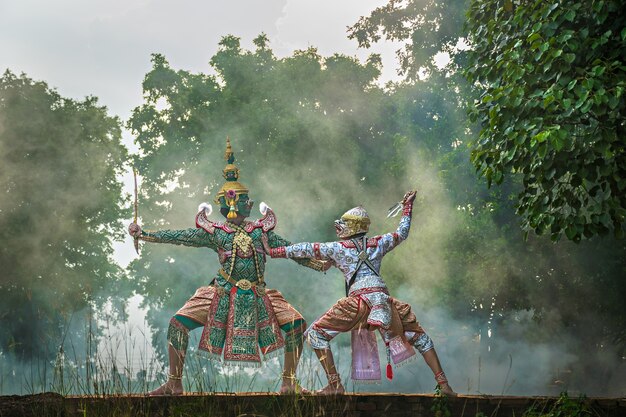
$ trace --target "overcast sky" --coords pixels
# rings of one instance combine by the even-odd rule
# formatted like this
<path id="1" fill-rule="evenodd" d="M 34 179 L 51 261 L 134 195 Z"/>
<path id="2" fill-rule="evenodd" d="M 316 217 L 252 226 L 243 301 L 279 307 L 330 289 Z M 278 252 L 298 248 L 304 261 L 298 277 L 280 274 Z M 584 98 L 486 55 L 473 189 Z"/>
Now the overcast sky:
<path id="1" fill-rule="evenodd" d="M 216 51 L 221 37 L 230 34 L 241 37 L 243 47 L 252 48 L 252 39 L 263 32 L 268 35 L 271 47 L 278 56 L 289 56 L 295 50 L 315 46 L 323 56 L 342 53 L 364 59 L 371 53 L 381 53 L 385 65 L 382 80 L 395 79 L 395 51 L 399 46 L 383 42 L 370 50 L 358 50 L 356 42 L 347 39 L 346 28 L 378 6 L 385 4 L 387 0 L 325 0 L 307 1 L 285 0 L 240 0 L 222 1 L 200 0 L 0 0 L 0 71 L 24 72 L 33 79 L 45 81 L 63 96 L 78 99 L 94 94 L 114 114 L 126 121 L 134 107 L 142 103 L 141 81 L 150 69 L 150 53 L 163 53 L 173 67 L 198 72 L 209 72 L 208 62 Z M 116 243 L 114 259 L 124 266 L 135 257 L 131 238 L 127 237 L 126 242 Z M 130 316 L 138 323 L 144 318 L 136 300 L 130 304 Z M 124 177 L 126 192 L 131 192 L 132 176 L 128 173 Z M 124 131 L 125 144 L 132 150 L 132 136 Z"/>
<path id="2" fill-rule="evenodd" d="M 45 81 L 63 96 L 80 99 L 93 94 L 113 113 L 126 121 L 134 107 L 142 103 L 141 81 L 150 69 L 150 53 L 163 53 L 173 67 L 196 72 L 210 72 L 208 62 L 216 51 L 221 37 L 230 34 L 241 37 L 243 47 L 252 48 L 252 39 L 264 31 L 269 38 L 271 47 L 278 56 L 289 56 L 296 50 L 315 46 L 323 56 L 340 53 L 365 59 L 370 53 L 381 53 L 384 67 L 381 80 L 397 79 L 395 55 L 398 44 L 381 42 L 369 50 L 358 49 L 356 42 L 347 38 L 346 28 L 387 0 L 240 0 L 222 1 L 200 0 L 0 0 L 0 72 L 7 68 L 16 73 L 24 72 L 33 79 Z M 115 244 L 115 260 L 125 266 L 134 256 L 131 240 Z M 127 192 L 131 193 L 132 177 L 129 171 L 124 177 Z M 132 136 L 125 130 L 124 143 L 133 151 Z"/>
<path id="3" fill-rule="evenodd" d="M 316 46 L 323 56 L 337 52 L 364 58 L 372 52 L 382 53 L 385 65 L 384 80 L 394 78 L 396 44 L 382 43 L 370 51 L 357 49 L 356 42 L 346 38 L 346 27 L 356 22 L 359 16 L 366 15 L 386 0 L 325 0 L 307 1 L 285 0 L 233 0 L 229 1 L 187 0 L 172 1 L 160 0 L 0 0 L 0 70 L 8 68 L 17 73 L 24 72 L 32 78 L 45 81 L 59 90 L 61 95 L 80 99 L 87 95 L 94 95 L 115 114 L 126 120 L 133 108 L 141 103 L 141 81 L 150 67 L 150 53 L 163 53 L 173 67 L 194 71 L 208 71 L 209 58 L 216 52 L 219 39 L 226 34 L 240 36 L 244 47 L 252 47 L 252 39 L 262 32 L 267 34 L 277 56 L 290 56 L 293 50 Z"/>

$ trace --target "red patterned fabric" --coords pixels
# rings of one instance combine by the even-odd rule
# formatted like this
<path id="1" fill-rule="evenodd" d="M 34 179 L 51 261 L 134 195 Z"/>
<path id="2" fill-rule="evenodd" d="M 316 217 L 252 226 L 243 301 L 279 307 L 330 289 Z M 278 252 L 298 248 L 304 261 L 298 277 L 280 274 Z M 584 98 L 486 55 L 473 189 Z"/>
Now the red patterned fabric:
<path id="1" fill-rule="evenodd" d="M 216 228 L 221 229 L 228 233 L 232 233 L 235 231 L 229 227 L 225 223 L 219 222 L 214 222 L 208 219 L 205 213 L 202 209 L 196 216 L 196 227 L 201 228 L 208 232 L 208 233 L 213 234 Z"/>
<path id="2" fill-rule="evenodd" d="M 370 308 L 366 302 L 360 302 L 360 297 L 351 296 L 342 298 L 321 317 L 314 322 L 313 326 L 316 330 L 321 331 L 325 329 L 343 332 L 349 331 L 356 327 L 368 327 L 367 321 L 369 314 Z M 416 317 L 413 313 L 409 304 L 393 299 L 392 304 L 392 322 L 391 329 L 394 334 L 403 335 L 405 331 L 409 331 L 417 333 L 424 333 L 424 331 L 417 321 Z"/>
<path id="3" fill-rule="evenodd" d="M 277 220 L 275 214 L 272 210 L 268 208 L 265 215 L 260 219 L 246 224 L 245 229 L 248 232 L 250 232 L 257 228 L 262 228 L 264 232 L 266 232 L 274 229 L 277 223 Z"/>
<path id="4" fill-rule="evenodd" d="M 286 249 L 284 246 L 280 246 L 282 247 L 271 248 L 269 254 L 271 258 L 287 258 Z"/>
<path id="5" fill-rule="evenodd" d="M 245 223 L 243 227 L 245 231 L 249 233 L 258 228 L 262 228 L 264 232 L 272 230 L 275 228 L 277 221 L 274 212 L 270 209 L 268 209 L 264 217 L 258 220 Z M 219 228 L 228 233 L 234 233 L 233 229 L 229 227 L 227 223 L 219 222 L 213 222 L 206 217 L 204 210 L 201 210 L 196 216 L 195 222 L 197 228 L 201 228 L 211 234 L 214 233 L 215 228 Z"/>
<path id="6" fill-rule="evenodd" d="M 176 315 L 181 315 L 189 318 L 200 324 L 205 325 L 207 322 L 207 314 L 210 310 L 211 305 L 216 293 L 216 287 L 212 286 L 205 286 L 197 289 L 195 293 L 176 313 Z M 215 303 L 215 308 L 217 308 L 217 303 Z"/>
<path id="7" fill-rule="evenodd" d="M 342 332 L 352 331 L 352 377 L 356 380 L 380 380 L 380 366 L 374 330 L 378 330 L 380 326 L 367 320 L 371 309 L 366 302 L 361 302 L 361 297 L 350 296 L 341 299 L 322 316 L 313 323 L 312 329 L 329 341 L 334 337 L 329 331 Z M 406 338 L 404 332 L 413 332 L 417 335 L 424 333 L 409 305 L 393 298 L 391 305 L 392 313 L 392 321 L 390 331 L 390 352 L 391 358 L 395 364 L 402 362 L 415 354 L 414 349 Z"/>
<path id="8" fill-rule="evenodd" d="M 278 325 L 282 326 L 288 323 L 292 324 L 298 321 L 304 322 L 304 318 L 284 297 L 281 292 L 275 289 L 266 289 L 266 297 L 270 302 L 276 318 Z"/>
<path id="9" fill-rule="evenodd" d="M 314 257 L 317 259 L 321 259 L 320 243 L 313 243 L 313 249 Z"/>

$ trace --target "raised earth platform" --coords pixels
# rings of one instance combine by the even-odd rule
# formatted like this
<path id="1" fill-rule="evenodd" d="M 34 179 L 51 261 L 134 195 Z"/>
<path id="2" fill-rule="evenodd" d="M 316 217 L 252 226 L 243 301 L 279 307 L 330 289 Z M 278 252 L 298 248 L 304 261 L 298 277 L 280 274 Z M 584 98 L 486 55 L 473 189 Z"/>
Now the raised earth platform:
<path id="1" fill-rule="evenodd" d="M 54 393 L 44 393 L 35 395 L 19 396 L 0 396 L 0 417 L 21 416 L 46 417 L 50 416 L 69 417 L 113 416 L 180 417 L 204 416 L 219 417 L 258 417 L 301 416 L 332 417 L 336 416 L 357 417 L 394 417 L 398 416 L 431 417 L 459 416 L 470 417 L 521 417 L 527 410 L 534 409 L 532 416 L 550 415 L 568 416 L 572 415 L 618 417 L 626 416 L 626 398 L 604 398 L 568 399 L 549 397 L 474 396 L 464 395 L 454 398 L 444 398 L 431 395 L 407 394 L 349 394 L 329 397 L 313 395 L 297 396 L 282 396 L 272 393 L 240 393 L 190 394 L 178 397 L 148 397 L 136 395 L 87 397 L 62 396 Z M 575 414 L 584 407 L 589 413 Z M 558 415 L 555 406 L 562 412 Z"/>

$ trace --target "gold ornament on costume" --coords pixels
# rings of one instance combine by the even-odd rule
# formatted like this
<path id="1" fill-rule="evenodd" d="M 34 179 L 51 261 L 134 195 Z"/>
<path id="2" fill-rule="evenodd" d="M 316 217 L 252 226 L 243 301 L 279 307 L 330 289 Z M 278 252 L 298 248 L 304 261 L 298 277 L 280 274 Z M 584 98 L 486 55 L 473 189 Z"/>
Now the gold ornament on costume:
<path id="1" fill-rule="evenodd" d="M 249 190 L 242 184 L 238 181 L 240 172 L 238 168 L 234 163 L 234 155 L 229 138 L 227 137 L 225 156 L 224 155 L 227 164 L 223 171 L 223 176 L 226 180 L 226 181 L 218 192 L 215 202 L 225 208 L 229 209 L 227 216 L 228 219 L 232 219 L 237 217 L 237 205 L 240 195 L 249 193 Z M 223 203 L 219 200 L 223 198 Z"/>
<path id="2" fill-rule="evenodd" d="M 249 290 L 252 288 L 252 284 L 249 280 L 245 279 L 241 279 L 237 281 L 236 285 L 239 289 L 244 290 Z"/>
<path id="3" fill-rule="evenodd" d="M 237 231 L 233 239 L 233 244 L 235 248 L 236 246 L 237 251 L 237 255 L 244 258 L 251 256 L 254 251 L 254 247 L 252 239 L 246 232 Z"/>

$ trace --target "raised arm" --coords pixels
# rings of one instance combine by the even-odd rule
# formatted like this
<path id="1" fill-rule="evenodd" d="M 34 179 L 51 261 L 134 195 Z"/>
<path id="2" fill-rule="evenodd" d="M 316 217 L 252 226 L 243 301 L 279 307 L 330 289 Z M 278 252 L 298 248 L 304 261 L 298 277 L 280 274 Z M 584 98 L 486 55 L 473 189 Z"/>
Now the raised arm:
<path id="1" fill-rule="evenodd" d="M 329 265 L 325 262 L 321 262 L 322 258 L 316 258 L 312 255 L 308 256 L 286 256 L 286 249 L 290 247 L 291 243 L 277 234 L 270 230 L 267 233 L 267 241 L 269 248 L 269 255 L 272 257 L 287 257 L 291 258 L 296 262 L 306 267 L 319 271 L 323 271 L 327 270 Z"/>
<path id="2" fill-rule="evenodd" d="M 192 228 L 180 230 L 163 230 L 152 232 L 144 231 L 136 224 L 129 225 L 129 232 L 133 237 L 137 236 L 141 240 L 148 242 L 159 243 L 165 243 L 196 247 L 207 247 L 217 251 L 217 246 L 214 235 L 207 232 L 200 228 Z"/>
<path id="3" fill-rule="evenodd" d="M 396 232 L 382 235 L 377 244 L 384 254 L 392 250 L 402 242 L 408 238 L 411 224 L 412 208 L 415 197 L 415 192 L 410 192 L 405 195 L 403 202 L 403 212 Z"/>

